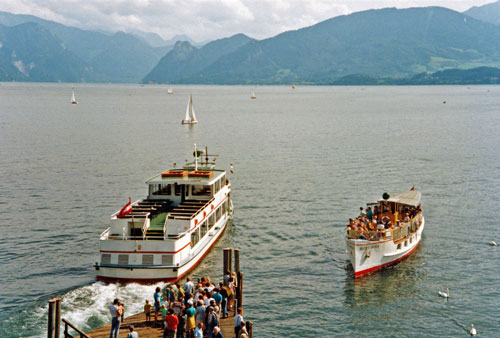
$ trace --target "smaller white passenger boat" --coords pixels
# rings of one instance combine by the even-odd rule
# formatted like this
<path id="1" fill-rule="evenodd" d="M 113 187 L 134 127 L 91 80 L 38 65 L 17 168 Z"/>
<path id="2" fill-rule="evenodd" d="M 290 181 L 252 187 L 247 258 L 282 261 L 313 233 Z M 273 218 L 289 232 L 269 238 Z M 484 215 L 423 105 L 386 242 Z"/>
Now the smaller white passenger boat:
<path id="1" fill-rule="evenodd" d="M 252 99 L 256 99 L 256 96 L 254 91 L 253 90 L 250 98 Z"/>
<path id="2" fill-rule="evenodd" d="M 71 104 L 78 104 L 78 102 L 76 100 L 75 95 L 74 88 L 73 86 L 72 91 Z"/>
<path id="3" fill-rule="evenodd" d="M 170 87 L 167 91 L 168 94 L 173 94 L 173 89 Z"/>
<path id="4" fill-rule="evenodd" d="M 384 193 L 383 198 L 374 203 L 367 204 L 370 209 L 367 215 L 363 212 L 355 219 L 351 219 L 347 228 L 346 240 L 347 252 L 356 277 L 373 272 L 387 266 L 392 265 L 411 254 L 417 247 L 421 239 L 424 226 L 424 219 L 421 207 L 421 192 L 412 190 L 391 195 Z"/>
<path id="5" fill-rule="evenodd" d="M 186 119 L 182 120 L 182 124 L 197 124 L 198 122 L 195 115 L 194 106 L 192 100 L 192 95 L 190 95 L 187 106 L 185 118 Z"/>

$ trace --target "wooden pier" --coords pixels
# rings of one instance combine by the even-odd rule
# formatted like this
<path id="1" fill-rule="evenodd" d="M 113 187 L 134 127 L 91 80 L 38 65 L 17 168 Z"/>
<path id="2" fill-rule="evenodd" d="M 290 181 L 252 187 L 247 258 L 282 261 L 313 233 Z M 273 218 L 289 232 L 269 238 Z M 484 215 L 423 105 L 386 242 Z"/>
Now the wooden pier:
<path id="1" fill-rule="evenodd" d="M 145 314 L 142 312 L 125 318 L 120 326 L 119 338 L 126 338 L 129 332 L 130 325 L 133 325 L 140 338 L 163 338 L 162 322 L 160 319 L 155 327 L 154 320 L 154 313 L 151 314 L 152 321 L 149 323 L 146 322 Z M 236 294 L 233 296 L 234 302 L 233 310 L 228 312 L 230 317 L 224 318 L 220 318 L 220 328 L 222 333 L 225 338 L 230 338 L 234 337 L 234 318 L 237 308 L 243 307 L 243 274 L 239 270 L 239 250 L 234 248 L 234 272 L 236 272 L 237 282 Z M 76 337 L 85 338 L 108 338 L 111 330 L 111 323 L 84 333 L 66 320 L 62 319 L 64 326 L 62 334 L 64 338 Z M 49 301 L 48 326 L 48 338 L 60 338 L 59 331 L 61 320 L 61 316 L 60 312 L 61 306 L 61 298 L 56 298 Z M 225 248 L 223 254 L 223 276 L 228 269 L 232 273 L 232 263 L 233 249 Z M 247 325 L 249 337 L 252 338 L 252 322 L 247 321 Z M 70 335 L 70 330 L 76 332 L 76 336 Z"/>

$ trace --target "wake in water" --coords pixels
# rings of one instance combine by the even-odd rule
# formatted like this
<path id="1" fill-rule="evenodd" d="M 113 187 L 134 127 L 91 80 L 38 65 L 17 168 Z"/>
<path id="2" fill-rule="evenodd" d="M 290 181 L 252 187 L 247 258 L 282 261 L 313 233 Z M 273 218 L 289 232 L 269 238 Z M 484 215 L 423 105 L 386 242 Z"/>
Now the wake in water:
<path id="1" fill-rule="evenodd" d="M 85 332 L 103 325 L 110 323 L 111 319 L 108 307 L 116 297 L 123 302 L 125 307 L 125 317 L 138 313 L 143 311 L 143 307 L 146 299 L 153 303 L 153 295 L 156 287 L 159 286 L 163 289 L 165 285 L 163 282 L 155 285 L 149 285 L 129 284 L 125 285 L 111 284 L 106 284 L 99 282 L 72 290 L 62 296 L 61 309 L 61 316 L 76 326 L 76 327 Z M 37 311 L 37 317 L 47 316 L 48 305 L 47 305 Z M 45 328 L 38 337 L 46 337 L 46 325 Z M 62 325 L 61 332 L 64 329 Z"/>

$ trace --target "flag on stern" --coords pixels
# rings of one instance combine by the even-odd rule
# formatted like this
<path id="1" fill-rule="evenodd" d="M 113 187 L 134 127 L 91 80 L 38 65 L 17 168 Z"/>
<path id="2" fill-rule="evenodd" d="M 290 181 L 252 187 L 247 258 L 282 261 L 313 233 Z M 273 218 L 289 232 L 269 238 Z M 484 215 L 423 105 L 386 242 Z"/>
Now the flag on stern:
<path id="1" fill-rule="evenodd" d="M 411 187 L 410 191 L 414 191 L 415 187 L 416 186 L 412 186 L 412 189 Z"/>
<path id="2" fill-rule="evenodd" d="M 131 198 L 129 196 L 129 202 L 121 209 L 117 215 L 117 218 L 122 218 L 132 212 Z"/>

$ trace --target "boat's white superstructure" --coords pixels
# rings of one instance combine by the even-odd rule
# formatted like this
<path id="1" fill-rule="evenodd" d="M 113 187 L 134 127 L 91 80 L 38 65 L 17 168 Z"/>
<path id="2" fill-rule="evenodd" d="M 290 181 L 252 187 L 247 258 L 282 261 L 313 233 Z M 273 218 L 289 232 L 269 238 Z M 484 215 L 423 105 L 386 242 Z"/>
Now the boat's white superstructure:
<path id="1" fill-rule="evenodd" d="M 170 86 L 168 90 L 167 89 L 167 94 L 173 94 L 173 90 Z"/>
<path id="2" fill-rule="evenodd" d="M 186 119 L 182 120 L 182 124 L 194 124 L 198 123 L 198 122 L 195 115 L 194 107 L 192 97 L 192 95 L 191 94 L 187 105 L 185 118 Z"/>
<path id="3" fill-rule="evenodd" d="M 78 102 L 76 101 L 74 89 L 73 87 L 72 90 L 71 104 L 78 104 Z"/>
<path id="4" fill-rule="evenodd" d="M 384 194 L 383 199 L 368 205 L 375 209 L 372 217 L 362 215 L 355 220 L 351 220 L 347 230 L 346 240 L 347 252 L 356 277 L 366 274 L 396 263 L 411 254 L 417 247 L 420 242 L 425 223 L 421 207 L 421 192 L 412 190 L 392 195 Z M 381 227 L 378 231 L 376 226 Z"/>
<path id="5" fill-rule="evenodd" d="M 250 97 L 252 99 L 256 99 L 256 96 L 254 91 L 252 91 L 252 93 Z"/>
<path id="6" fill-rule="evenodd" d="M 108 282 L 122 282 L 153 283 L 163 281 L 175 281 L 190 271 L 203 257 L 222 234 L 232 214 L 232 204 L 230 198 L 231 187 L 225 170 L 215 170 L 215 162 L 209 162 L 209 154 L 195 149 L 195 162 L 187 165 L 181 169 L 171 169 L 146 180 L 149 189 L 148 198 L 131 203 L 111 216 L 111 226 L 100 235 L 100 252 L 99 259 L 95 266 L 98 280 Z"/>

